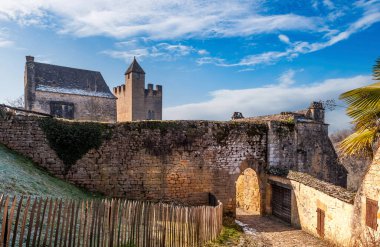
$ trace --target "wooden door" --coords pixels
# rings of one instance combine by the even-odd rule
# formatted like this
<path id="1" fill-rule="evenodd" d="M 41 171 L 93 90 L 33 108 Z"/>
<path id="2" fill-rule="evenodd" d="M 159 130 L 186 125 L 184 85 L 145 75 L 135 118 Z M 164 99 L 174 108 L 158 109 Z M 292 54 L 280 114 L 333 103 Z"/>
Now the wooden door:
<path id="1" fill-rule="evenodd" d="M 272 214 L 277 217 L 289 223 L 291 223 L 291 190 L 274 184 L 272 184 Z"/>

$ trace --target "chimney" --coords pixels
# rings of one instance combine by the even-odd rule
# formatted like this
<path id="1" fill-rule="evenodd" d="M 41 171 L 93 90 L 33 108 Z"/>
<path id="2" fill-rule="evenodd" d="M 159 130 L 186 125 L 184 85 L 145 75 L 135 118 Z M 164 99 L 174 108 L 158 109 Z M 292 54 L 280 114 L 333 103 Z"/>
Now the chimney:
<path id="1" fill-rule="evenodd" d="M 34 57 L 29 55 L 30 56 L 26 56 L 26 62 L 34 62 Z"/>
<path id="2" fill-rule="evenodd" d="M 312 102 L 309 108 L 309 115 L 313 120 L 324 123 L 325 114 L 325 110 L 322 102 Z"/>
<path id="3" fill-rule="evenodd" d="M 232 120 L 239 119 L 244 119 L 244 117 L 242 113 L 240 112 L 234 112 L 231 118 Z"/>

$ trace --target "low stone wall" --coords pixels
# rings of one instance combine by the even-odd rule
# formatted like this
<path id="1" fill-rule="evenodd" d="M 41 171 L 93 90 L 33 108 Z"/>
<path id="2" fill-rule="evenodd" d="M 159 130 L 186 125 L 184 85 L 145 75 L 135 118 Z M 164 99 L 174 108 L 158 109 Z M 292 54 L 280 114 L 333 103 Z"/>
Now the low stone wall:
<path id="1" fill-rule="evenodd" d="M 354 207 L 353 203 L 355 194 L 337 186 L 328 183 L 322 182 L 306 174 L 295 172 L 290 172 L 287 178 L 274 176 L 270 176 L 269 180 L 285 185 L 290 188 L 292 192 L 291 204 L 291 221 L 292 225 L 299 227 L 303 230 L 317 237 L 322 238 L 330 242 L 344 246 L 349 246 L 353 233 L 352 229 L 353 225 Z M 323 210 L 325 214 L 324 223 L 324 236 L 319 236 L 317 229 L 317 209 Z"/>

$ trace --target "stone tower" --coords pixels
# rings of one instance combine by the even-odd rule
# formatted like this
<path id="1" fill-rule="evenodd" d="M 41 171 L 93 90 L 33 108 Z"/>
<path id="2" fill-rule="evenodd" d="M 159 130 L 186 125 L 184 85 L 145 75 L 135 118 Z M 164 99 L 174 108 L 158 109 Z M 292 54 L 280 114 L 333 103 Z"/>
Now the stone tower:
<path id="1" fill-rule="evenodd" d="M 117 98 L 117 122 L 143 120 L 162 120 L 162 86 L 157 84 L 155 89 L 153 89 L 153 84 L 148 84 L 147 90 L 145 87 L 145 73 L 135 58 L 125 73 L 125 84 L 118 86 L 113 89 L 114 94 Z"/>

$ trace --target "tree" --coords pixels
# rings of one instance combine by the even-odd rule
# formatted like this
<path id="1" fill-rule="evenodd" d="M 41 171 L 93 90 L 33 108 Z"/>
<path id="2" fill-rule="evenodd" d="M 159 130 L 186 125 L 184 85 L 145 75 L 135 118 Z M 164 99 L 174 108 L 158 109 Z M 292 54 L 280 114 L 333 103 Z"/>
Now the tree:
<path id="1" fill-rule="evenodd" d="M 376 83 L 346 92 L 340 95 L 340 99 L 344 100 L 348 105 L 346 112 L 353 120 L 354 128 L 355 132 L 342 141 L 339 146 L 340 150 L 346 155 L 358 155 L 372 158 L 379 139 L 380 129 L 380 58 L 378 58 L 373 68 L 373 77 Z"/>

